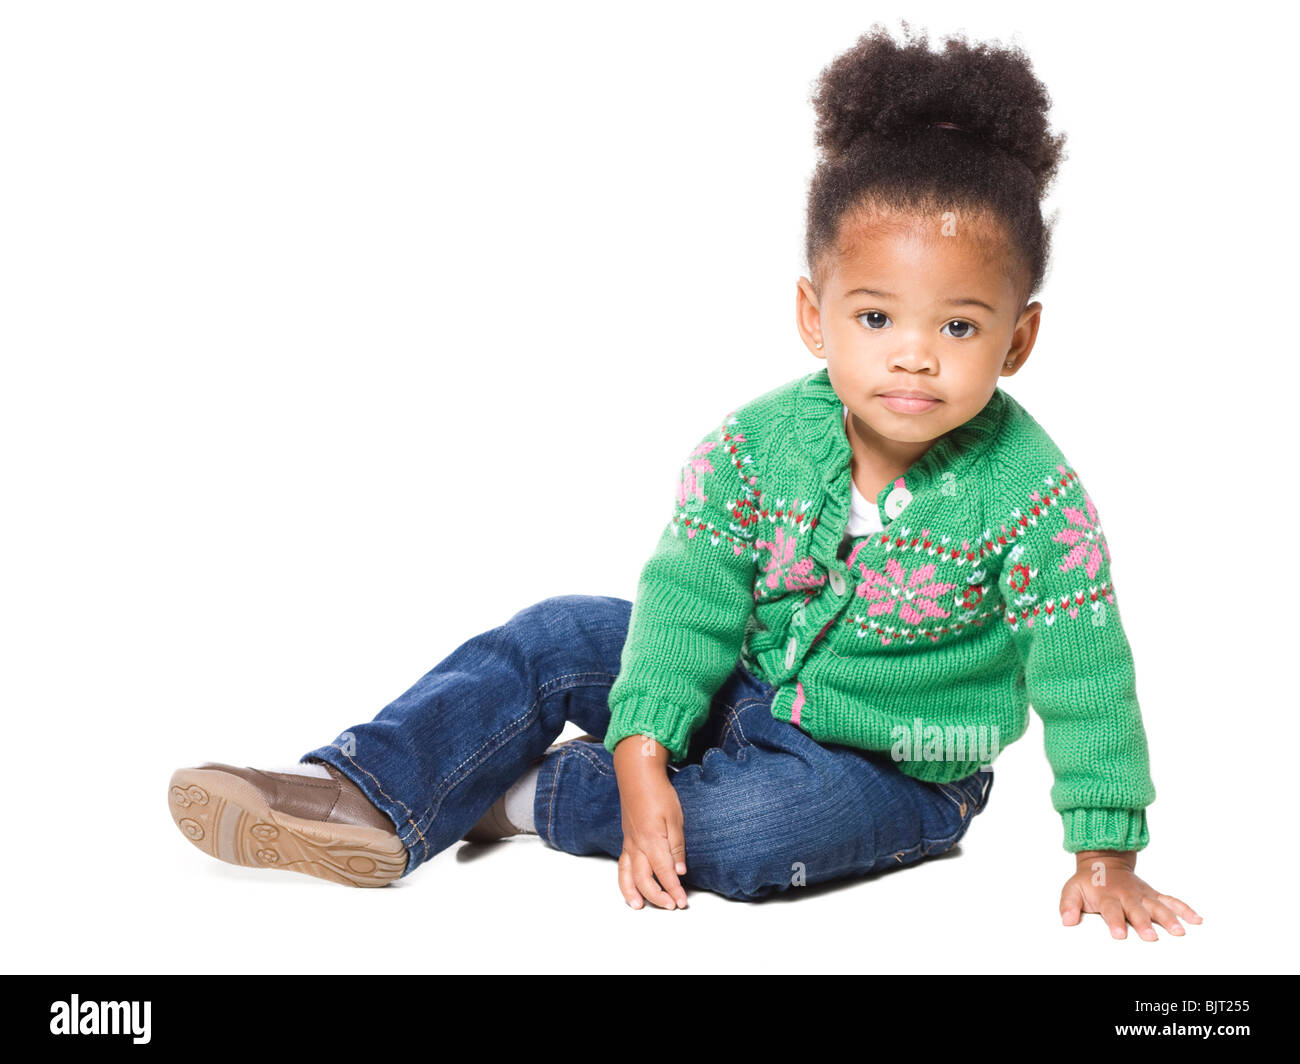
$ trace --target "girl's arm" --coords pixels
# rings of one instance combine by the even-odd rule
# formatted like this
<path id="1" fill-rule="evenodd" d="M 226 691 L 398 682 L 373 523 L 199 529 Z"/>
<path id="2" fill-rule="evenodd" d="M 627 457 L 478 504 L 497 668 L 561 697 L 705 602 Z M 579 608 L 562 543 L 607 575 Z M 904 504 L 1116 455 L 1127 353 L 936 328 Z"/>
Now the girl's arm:
<path id="1" fill-rule="evenodd" d="M 1149 769 L 1148 746 L 1137 694 L 1134 659 L 1122 622 L 1112 577 L 1110 553 L 1096 507 L 1075 473 L 1062 465 L 1028 496 L 1027 525 L 1003 561 L 999 582 L 1012 641 L 1023 663 L 1026 697 L 1044 725 L 1044 748 L 1055 778 L 1050 797 L 1063 823 L 1063 847 L 1070 852 L 1141 850 L 1148 842 L 1146 808 L 1156 797 Z"/>
<path id="2" fill-rule="evenodd" d="M 1157 940 L 1153 921 L 1178 936 L 1186 933 L 1178 917 L 1200 924 L 1202 918 L 1181 899 L 1158 892 L 1135 874 L 1137 852 L 1148 843 L 1145 808 L 1156 798 L 1149 770 L 1147 743 L 1137 696 L 1133 655 L 1122 625 L 1111 575 L 1111 558 L 1096 507 L 1074 471 L 1061 464 L 1029 498 L 1028 515 L 1034 523 L 1007 555 L 999 581 L 1013 640 L 1024 664 L 1027 698 L 1044 723 L 1044 746 L 1055 777 L 1051 799 L 1063 822 L 1065 848 L 1075 855 L 1076 870 L 1062 890 L 1058 908 L 1064 925 L 1077 926 L 1084 912 L 1101 914 L 1115 939 L 1124 939 L 1130 922 L 1145 941 Z"/>
<path id="3" fill-rule="evenodd" d="M 737 664 L 754 601 L 757 476 L 751 445 L 733 413 L 696 445 L 682 465 L 672 514 L 640 576 L 619 672 L 609 692 L 610 721 L 604 745 L 613 753 L 624 738 L 648 734 L 665 747 L 673 762 L 684 760 L 691 736 L 708 715 L 713 696 Z"/>
<path id="4" fill-rule="evenodd" d="M 609 692 L 610 722 L 603 741 L 613 754 L 623 818 L 623 851 L 619 860 L 619 886 L 628 904 L 639 909 L 645 899 L 664 908 L 686 907 L 686 894 L 677 877 L 686 873 L 683 813 L 667 772 L 670 760 L 683 760 L 692 734 L 707 716 L 715 693 L 736 665 L 752 609 L 756 565 L 752 541 L 758 478 L 750 446 L 733 411 L 694 447 L 681 468 L 672 516 L 641 573 L 618 674 Z"/>
<path id="5" fill-rule="evenodd" d="M 614 764 L 619 790 L 622 816 L 623 850 L 619 860 L 619 886 L 628 904 L 634 908 L 641 908 L 646 900 L 666 909 L 687 908 L 686 894 L 677 876 L 686 874 L 683 812 L 676 792 L 667 776 L 668 750 L 650 737 L 632 736 L 620 741 L 614 752 Z"/>

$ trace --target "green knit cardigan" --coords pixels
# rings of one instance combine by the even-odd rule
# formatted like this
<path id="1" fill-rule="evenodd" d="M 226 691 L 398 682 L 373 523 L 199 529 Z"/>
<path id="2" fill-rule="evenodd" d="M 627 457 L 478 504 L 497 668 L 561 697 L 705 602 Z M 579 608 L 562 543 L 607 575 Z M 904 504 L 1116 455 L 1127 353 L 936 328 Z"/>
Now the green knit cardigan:
<path id="1" fill-rule="evenodd" d="M 883 530 L 843 542 L 851 511 L 851 454 L 840 401 L 824 368 L 773 389 L 732 411 L 693 449 L 683 465 L 672 516 L 641 573 L 618 675 L 609 693 L 608 750 L 630 735 L 653 736 L 679 763 L 719 688 L 738 663 L 776 688 L 770 712 L 820 741 L 889 753 L 903 773 L 926 781 L 949 782 L 974 773 L 1026 732 L 1030 705 L 1043 720 L 1045 752 L 1055 777 L 1050 797 L 1063 822 L 1065 850 L 1140 850 L 1148 844 L 1145 809 L 1155 798 L 1131 655 L 1111 581 L 1109 553 L 1094 504 L 1056 444 L 1018 402 L 999 387 L 979 415 L 941 437 L 877 499 Z"/>

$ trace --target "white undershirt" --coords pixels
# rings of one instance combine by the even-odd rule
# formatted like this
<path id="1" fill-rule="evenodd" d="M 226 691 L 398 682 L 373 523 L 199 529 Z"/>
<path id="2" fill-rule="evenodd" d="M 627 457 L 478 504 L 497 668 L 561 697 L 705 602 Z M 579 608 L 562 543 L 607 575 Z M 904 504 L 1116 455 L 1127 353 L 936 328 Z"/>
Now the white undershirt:
<path id="1" fill-rule="evenodd" d="M 851 516 L 846 529 L 845 540 L 863 536 L 883 529 L 876 500 L 866 498 L 859 490 L 856 484 L 852 482 L 851 493 L 852 505 Z M 845 403 L 843 409 L 845 425 L 847 429 L 848 408 Z"/>

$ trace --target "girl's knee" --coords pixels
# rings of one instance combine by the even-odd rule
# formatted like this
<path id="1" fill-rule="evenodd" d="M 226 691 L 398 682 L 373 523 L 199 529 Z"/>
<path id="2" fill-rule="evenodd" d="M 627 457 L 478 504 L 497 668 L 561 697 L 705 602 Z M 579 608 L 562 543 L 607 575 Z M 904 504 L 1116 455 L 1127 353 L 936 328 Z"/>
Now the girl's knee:
<path id="1" fill-rule="evenodd" d="M 509 624 L 540 627 L 555 634 L 559 638 L 567 638 L 576 632 L 612 626 L 625 632 L 630 619 L 632 603 L 617 597 L 576 594 L 549 596 L 517 611 L 510 619 Z"/>

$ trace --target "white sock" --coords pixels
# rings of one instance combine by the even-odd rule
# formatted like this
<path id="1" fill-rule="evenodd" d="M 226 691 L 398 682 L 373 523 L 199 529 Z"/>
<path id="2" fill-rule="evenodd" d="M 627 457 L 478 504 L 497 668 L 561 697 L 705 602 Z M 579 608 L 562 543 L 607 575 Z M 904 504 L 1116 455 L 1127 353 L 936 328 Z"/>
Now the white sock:
<path id="1" fill-rule="evenodd" d="M 308 762 L 306 763 L 296 763 L 290 766 L 278 766 L 265 770 L 278 773 L 318 777 L 328 779 L 332 778 L 323 763 Z"/>
<path id="2" fill-rule="evenodd" d="M 514 826 L 527 833 L 536 834 L 534 816 L 534 804 L 540 767 L 540 763 L 530 767 L 506 792 L 504 802 L 506 819 Z"/>

